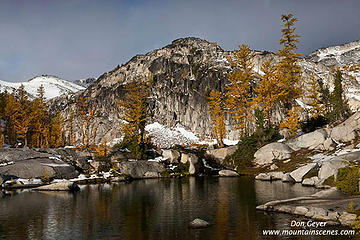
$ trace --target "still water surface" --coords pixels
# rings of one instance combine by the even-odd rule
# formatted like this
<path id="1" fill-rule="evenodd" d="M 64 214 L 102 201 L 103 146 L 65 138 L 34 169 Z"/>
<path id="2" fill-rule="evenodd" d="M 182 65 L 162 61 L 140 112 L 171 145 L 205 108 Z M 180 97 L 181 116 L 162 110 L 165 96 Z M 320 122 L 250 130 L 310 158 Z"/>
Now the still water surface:
<path id="1" fill-rule="evenodd" d="M 289 223 L 296 217 L 283 214 L 272 214 L 255 210 L 255 206 L 271 200 L 288 198 L 307 195 L 317 192 L 314 188 L 305 188 L 298 184 L 293 185 L 288 183 L 255 181 L 249 177 L 231 178 L 212 178 L 155 179 L 143 180 L 126 183 L 83 186 L 81 192 L 75 194 L 56 192 L 23 192 L 9 196 L 0 196 L 0 239 L 54 239 L 58 240 L 79 239 L 128 239 L 133 240 L 149 239 L 153 240 L 162 239 L 178 240 L 187 239 L 276 239 L 262 236 L 262 229 L 290 229 Z M 201 218 L 212 223 L 212 227 L 202 230 L 192 230 L 188 228 L 188 223 L 195 218 Z M 290 237 L 277 239 L 347 239 L 348 238 Z"/>

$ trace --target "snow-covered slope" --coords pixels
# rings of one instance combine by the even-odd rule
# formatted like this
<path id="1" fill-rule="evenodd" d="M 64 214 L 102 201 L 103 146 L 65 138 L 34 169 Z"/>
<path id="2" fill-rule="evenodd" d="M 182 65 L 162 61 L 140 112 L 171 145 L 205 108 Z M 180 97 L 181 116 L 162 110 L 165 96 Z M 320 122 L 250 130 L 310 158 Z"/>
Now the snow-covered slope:
<path id="1" fill-rule="evenodd" d="M 23 84 L 27 93 L 28 93 L 30 98 L 36 97 L 38 88 L 43 85 L 45 92 L 45 98 L 48 100 L 59 96 L 65 94 L 74 93 L 81 90 L 84 90 L 85 88 L 76 84 L 59 78 L 54 76 L 43 75 L 39 76 L 33 78 L 26 82 L 20 82 L 16 83 L 10 82 L 0 81 L 0 92 L 6 91 L 11 92 L 15 89 L 19 88 Z"/>

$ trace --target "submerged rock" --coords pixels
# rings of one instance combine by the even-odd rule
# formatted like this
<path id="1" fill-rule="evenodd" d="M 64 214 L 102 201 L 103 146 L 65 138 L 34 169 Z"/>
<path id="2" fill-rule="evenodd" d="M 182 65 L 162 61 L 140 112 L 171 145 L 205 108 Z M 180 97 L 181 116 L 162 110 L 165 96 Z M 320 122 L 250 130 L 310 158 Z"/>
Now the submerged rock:
<path id="1" fill-rule="evenodd" d="M 205 228 L 210 226 L 211 224 L 204 220 L 197 218 L 198 219 L 194 219 L 191 223 L 190 221 L 189 227 L 192 228 L 196 229 L 197 228 Z"/>

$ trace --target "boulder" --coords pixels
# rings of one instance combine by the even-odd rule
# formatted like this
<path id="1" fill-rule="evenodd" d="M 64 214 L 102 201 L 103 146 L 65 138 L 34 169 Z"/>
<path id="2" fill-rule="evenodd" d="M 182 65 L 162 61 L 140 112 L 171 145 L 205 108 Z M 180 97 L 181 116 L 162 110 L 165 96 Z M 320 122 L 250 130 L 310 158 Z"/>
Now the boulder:
<path id="1" fill-rule="evenodd" d="M 273 163 L 273 160 L 284 160 L 290 158 L 293 151 L 290 147 L 283 143 L 275 142 L 276 143 L 271 143 L 264 146 L 257 151 L 254 155 L 255 159 L 254 158 L 254 163 L 261 166 L 264 165 L 268 165 Z"/>
<path id="2" fill-rule="evenodd" d="M 276 164 L 272 164 L 269 168 L 270 170 L 274 170 L 278 169 L 278 166 Z"/>
<path id="3" fill-rule="evenodd" d="M 331 151 L 336 147 L 336 144 L 331 138 L 327 138 L 323 144 L 324 150 Z"/>
<path id="4" fill-rule="evenodd" d="M 296 182 L 302 182 L 303 178 L 307 173 L 313 169 L 318 167 L 318 164 L 316 163 L 310 163 L 297 169 L 291 172 L 290 175 L 295 181 Z"/>
<path id="5" fill-rule="evenodd" d="M 280 180 L 284 177 L 284 173 L 282 172 L 270 172 L 269 175 L 271 178 L 271 180 Z"/>
<path id="6" fill-rule="evenodd" d="M 216 159 L 220 161 L 221 165 L 223 163 L 224 159 L 228 156 L 232 154 L 236 151 L 237 147 L 237 145 L 232 146 L 223 148 L 216 149 L 206 151 L 206 155 L 207 155 Z"/>
<path id="7" fill-rule="evenodd" d="M 79 191 L 80 189 L 78 185 L 74 182 L 68 181 L 62 181 L 60 182 L 54 183 L 47 185 L 42 186 L 35 188 L 35 190 L 40 191 L 75 191 Z"/>
<path id="8" fill-rule="evenodd" d="M 262 173 L 258 174 L 255 178 L 256 180 L 269 181 L 271 180 L 271 176 L 269 174 L 265 173 Z"/>
<path id="9" fill-rule="evenodd" d="M 355 221 L 357 216 L 355 215 L 357 214 L 352 214 L 345 212 L 343 212 L 339 217 L 338 219 L 341 224 L 342 225 L 347 226 L 351 226 L 354 222 Z"/>
<path id="10" fill-rule="evenodd" d="M 330 137 L 337 141 L 342 142 L 348 142 L 352 141 L 356 139 L 357 135 L 356 131 L 359 130 L 360 126 L 360 112 L 356 112 L 356 113 L 352 115 L 352 116 L 342 123 L 331 129 L 331 133 Z"/>
<path id="11" fill-rule="evenodd" d="M 161 163 L 150 161 L 133 161 L 129 162 L 123 162 L 119 163 L 119 170 L 122 174 L 130 176 L 135 179 L 149 178 L 149 173 L 147 172 L 152 172 L 151 174 L 153 177 L 155 173 L 160 174 L 165 171 L 166 171 L 165 167 Z"/>
<path id="12" fill-rule="evenodd" d="M 310 178 L 306 178 L 302 181 L 302 185 L 307 186 L 314 186 L 319 182 L 319 178 L 316 176 Z"/>
<path id="13" fill-rule="evenodd" d="M 304 134 L 286 143 L 289 147 L 296 151 L 302 149 L 302 148 L 307 149 L 315 149 L 322 145 L 325 141 L 327 137 L 327 133 L 324 129 L 320 129 L 306 134 Z"/>
<path id="14" fill-rule="evenodd" d="M 282 178 L 282 180 L 281 178 L 282 182 L 294 182 L 294 180 L 290 175 L 290 173 L 285 173 Z"/>
<path id="15" fill-rule="evenodd" d="M 324 180 L 330 177 L 331 176 L 336 176 L 339 169 L 344 167 L 348 165 L 347 161 L 346 163 L 342 158 L 335 157 L 335 158 L 323 162 L 318 174 L 318 176 L 320 180 Z"/>
<path id="16" fill-rule="evenodd" d="M 146 172 L 144 175 L 144 178 L 156 178 L 160 177 L 160 173 L 158 172 L 148 171 L 150 172 Z"/>
<path id="17" fill-rule="evenodd" d="M 27 179 L 32 178 L 40 178 L 46 175 L 48 178 L 69 179 L 77 177 L 79 174 L 74 167 L 63 162 L 52 159 L 46 158 L 35 158 L 37 159 L 32 159 L 21 161 L 16 161 L 14 164 L 5 166 L 0 168 L 0 175 L 5 176 L 12 175 L 10 176 L 15 176 L 18 178 L 23 178 Z"/>
<path id="18" fill-rule="evenodd" d="M 196 218 L 198 219 L 194 219 L 191 223 L 190 221 L 189 226 L 191 228 L 197 229 L 195 228 L 205 228 L 210 226 L 211 224 L 204 220 L 200 219 Z"/>
<path id="19" fill-rule="evenodd" d="M 296 208 L 295 206 L 294 214 L 299 215 L 305 216 L 309 210 L 308 208 L 301 206 L 297 206 Z"/>
<path id="20" fill-rule="evenodd" d="M 179 151 L 171 149 L 164 149 L 166 150 L 162 150 L 162 156 L 168 160 L 170 164 L 171 163 L 179 163 L 180 153 Z"/>
<path id="21" fill-rule="evenodd" d="M 199 169 L 198 162 L 198 157 L 196 155 L 189 153 L 182 153 L 181 156 L 181 163 L 185 164 L 188 163 L 189 163 L 189 173 L 193 175 L 193 174 L 197 173 Z"/>
<path id="22" fill-rule="evenodd" d="M 219 172 L 219 176 L 224 177 L 238 177 L 239 175 L 236 171 L 228 170 L 220 170 Z"/>

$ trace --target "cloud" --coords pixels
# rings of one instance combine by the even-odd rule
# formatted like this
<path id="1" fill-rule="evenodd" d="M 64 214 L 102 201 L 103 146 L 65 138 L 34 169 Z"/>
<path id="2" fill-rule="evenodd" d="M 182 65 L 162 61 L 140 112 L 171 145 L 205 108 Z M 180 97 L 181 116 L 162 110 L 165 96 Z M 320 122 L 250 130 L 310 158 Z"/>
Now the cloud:
<path id="1" fill-rule="evenodd" d="M 70 0 L 56 1 L 34 0 L 30 1 L 22 0 L 1 0 L 0 7 L 0 79 L 10 81 L 24 81 L 38 74 L 51 74 L 71 80 L 88 77 L 96 77 L 116 66 L 129 60 L 132 56 L 161 47 L 180 37 L 194 36 L 217 42 L 225 49 L 232 50 L 242 43 L 248 43 L 253 49 L 277 51 L 281 28 L 280 15 L 284 13 L 293 12 L 299 20 L 297 30 L 301 36 L 300 52 L 307 54 L 318 48 L 360 39 L 359 27 L 360 23 L 360 15 L 356 12 L 360 6 L 360 2 L 356 0 L 339 1 L 335 0 L 300 1 L 290 0 L 230 0 L 226 1 L 200 0 L 167 1 L 163 0 L 148 1 L 134 0 L 130 1 Z"/>

